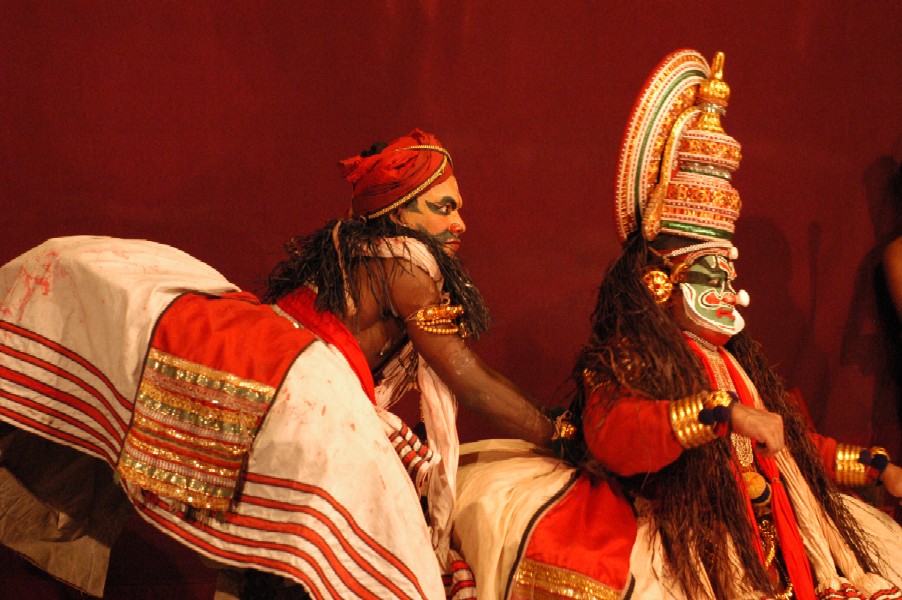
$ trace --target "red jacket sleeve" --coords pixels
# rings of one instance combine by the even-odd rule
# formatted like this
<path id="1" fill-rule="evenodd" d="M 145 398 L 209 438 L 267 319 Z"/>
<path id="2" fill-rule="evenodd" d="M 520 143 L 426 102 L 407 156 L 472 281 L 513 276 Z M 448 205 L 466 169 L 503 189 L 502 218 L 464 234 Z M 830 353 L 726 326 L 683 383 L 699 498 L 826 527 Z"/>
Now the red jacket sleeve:
<path id="1" fill-rule="evenodd" d="M 809 437 L 814 444 L 823 463 L 831 479 L 835 481 L 835 467 L 837 442 L 836 440 L 813 432 L 809 432 Z"/>
<path id="2" fill-rule="evenodd" d="M 657 471 L 676 460 L 683 450 L 674 433 L 669 418 L 670 401 L 650 401 L 628 396 L 617 397 L 609 411 L 604 388 L 596 388 L 589 398 L 583 414 L 583 431 L 589 451 L 605 468 L 619 475 L 628 476 L 640 473 Z"/>

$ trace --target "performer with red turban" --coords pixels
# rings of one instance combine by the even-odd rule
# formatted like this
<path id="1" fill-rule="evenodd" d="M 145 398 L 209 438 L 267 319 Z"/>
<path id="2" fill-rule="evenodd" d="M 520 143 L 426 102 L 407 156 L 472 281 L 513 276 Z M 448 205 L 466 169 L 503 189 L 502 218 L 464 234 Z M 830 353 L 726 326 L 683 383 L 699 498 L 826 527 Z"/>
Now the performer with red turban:
<path id="1" fill-rule="evenodd" d="M 455 256 L 465 226 L 459 212 L 463 205 L 449 152 L 430 134 L 416 130 L 340 163 L 353 191 L 348 215 L 286 245 L 288 256 L 271 272 L 263 301 L 234 287 L 213 269 L 176 249 L 151 242 L 82 236 L 50 240 L 0 268 L 0 413 L 3 454 L 0 460 L 0 540 L 56 577 L 96 596 L 102 593 L 108 555 L 127 507 L 120 490 L 147 521 L 218 564 L 246 572 L 245 577 L 225 577 L 239 596 L 308 593 L 315 598 L 474 598 L 472 575 L 450 543 L 459 444 L 455 422 L 458 401 L 487 417 L 504 432 L 544 446 L 550 439 L 552 424 L 512 383 L 486 366 L 467 344 L 487 328 L 489 313 Z M 426 438 L 421 439 L 389 409 L 407 390 L 418 388 Z M 64 474 L 42 459 L 46 451 L 71 466 Z M 115 480 L 86 455 L 100 459 L 116 469 Z"/>

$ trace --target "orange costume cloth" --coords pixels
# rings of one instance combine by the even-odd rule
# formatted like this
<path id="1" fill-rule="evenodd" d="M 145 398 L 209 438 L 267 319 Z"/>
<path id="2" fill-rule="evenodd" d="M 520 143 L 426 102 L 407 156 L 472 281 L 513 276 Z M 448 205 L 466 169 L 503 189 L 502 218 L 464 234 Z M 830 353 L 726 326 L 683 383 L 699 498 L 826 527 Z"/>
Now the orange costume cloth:
<path id="1" fill-rule="evenodd" d="M 214 296 L 186 293 L 173 301 L 157 322 L 145 364 L 132 420 L 116 467 L 123 481 L 136 487 L 134 493 L 149 498 L 151 493 L 183 502 L 186 506 L 222 514 L 238 499 L 240 479 L 246 469 L 248 453 L 277 391 L 294 360 L 316 338 L 310 330 L 297 328 L 288 319 L 274 318 L 271 307 L 261 304 L 253 294 L 241 292 Z"/>
<path id="2" fill-rule="evenodd" d="M 527 600 L 542 597 L 541 592 L 547 590 L 552 579 L 565 573 L 576 583 L 575 588 L 590 591 L 598 598 L 606 598 L 627 588 L 629 581 L 629 563 L 633 542 L 636 536 L 636 522 L 631 506 L 616 486 L 600 483 L 593 486 L 586 477 L 576 477 L 538 511 L 534 517 L 535 525 L 524 539 L 525 544 L 510 587 L 512 600 Z"/>

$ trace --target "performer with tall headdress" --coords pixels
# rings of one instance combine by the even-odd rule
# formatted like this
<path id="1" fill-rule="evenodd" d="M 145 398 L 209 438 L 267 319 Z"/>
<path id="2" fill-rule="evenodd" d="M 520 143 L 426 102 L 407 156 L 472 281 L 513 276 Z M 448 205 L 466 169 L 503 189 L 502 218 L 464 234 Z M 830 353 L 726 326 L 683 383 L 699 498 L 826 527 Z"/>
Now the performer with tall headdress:
<path id="1" fill-rule="evenodd" d="M 457 401 L 483 414 L 507 433 L 545 445 L 551 436 L 551 423 L 515 386 L 481 362 L 467 344 L 488 326 L 488 310 L 454 255 L 463 232 L 462 201 L 449 152 L 430 134 L 415 130 L 389 144 L 380 144 L 340 164 L 353 189 L 349 215 L 287 245 L 288 256 L 272 271 L 263 303 L 248 292 L 241 292 L 210 267 L 171 247 L 144 241 L 81 237 L 52 239 L 0 268 L 0 419 L 18 429 L 4 427 L 0 479 L 0 540 L 55 576 L 95 596 L 102 593 L 109 551 L 124 514 L 118 483 L 94 461 L 75 460 L 81 474 L 58 486 L 61 474 L 32 450 L 38 445 L 58 454 L 60 444 L 109 463 L 131 503 L 148 522 L 220 565 L 278 577 L 271 594 L 285 593 L 284 580 L 295 582 L 315 598 L 470 598 L 473 577 L 450 543 L 458 451 Z M 414 385 L 419 391 L 426 438 L 422 439 L 388 409 Z M 254 575 L 243 578 L 258 590 L 273 579 Z"/>
<path id="2" fill-rule="evenodd" d="M 615 207 L 616 224 L 623 250 L 600 284 L 590 340 L 580 355 L 574 373 L 577 391 L 569 409 L 557 422 L 561 448 L 574 470 L 557 467 L 551 458 L 527 459 L 515 448 L 495 447 L 496 466 L 508 463 L 507 496 L 474 497 L 491 473 L 492 451 L 468 453 L 459 501 L 461 516 L 496 503 L 525 510 L 516 533 L 505 532 L 506 539 L 521 539 L 516 551 L 500 550 L 505 598 L 583 597 L 588 598 L 901 598 L 902 530 L 882 513 L 840 494 L 836 484 L 861 485 L 883 481 L 890 492 L 902 497 L 902 469 L 892 464 L 883 448 L 855 448 L 814 434 L 753 340 L 744 331 L 744 322 L 736 307 L 748 306 L 748 293 L 734 289 L 738 251 L 731 243 L 742 202 L 731 182 L 741 158 L 740 146 L 721 126 L 731 91 L 723 78 L 724 55 L 718 54 L 711 65 L 696 51 L 682 50 L 669 55 L 652 74 L 634 107 L 620 152 Z M 480 580 L 490 553 L 470 551 L 474 533 L 467 522 L 456 525 Z"/>

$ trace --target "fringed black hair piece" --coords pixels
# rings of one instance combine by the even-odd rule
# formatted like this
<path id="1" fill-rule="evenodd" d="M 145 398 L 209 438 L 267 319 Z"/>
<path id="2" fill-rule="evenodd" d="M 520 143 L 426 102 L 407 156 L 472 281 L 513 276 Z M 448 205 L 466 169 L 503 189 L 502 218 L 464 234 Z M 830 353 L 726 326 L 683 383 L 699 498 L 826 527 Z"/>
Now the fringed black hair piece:
<path id="1" fill-rule="evenodd" d="M 277 264 L 268 277 L 263 298 L 265 302 L 274 302 L 303 285 L 314 285 L 317 291 L 316 308 L 321 311 L 328 311 L 341 317 L 348 317 L 346 294 L 357 304 L 360 300 L 362 279 L 368 280 L 372 292 L 385 309 L 388 305 L 387 275 L 383 260 L 372 260 L 382 239 L 396 237 L 413 238 L 423 243 L 435 259 L 444 280 L 444 291 L 449 295 L 451 303 L 463 306 L 465 310 L 461 323 L 474 339 L 486 331 L 490 323 L 490 316 L 482 296 L 458 260 L 444 251 L 443 246 L 432 237 L 399 224 L 388 215 L 372 219 L 353 219 L 341 221 L 338 236 L 344 271 L 348 276 L 347 289 L 332 234 L 338 221 L 331 221 L 322 228 L 306 236 L 293 238 L 286 245 L 287 257 Z M 364 278 L 355 276 L 362 267 L 368 276 Z"/>

